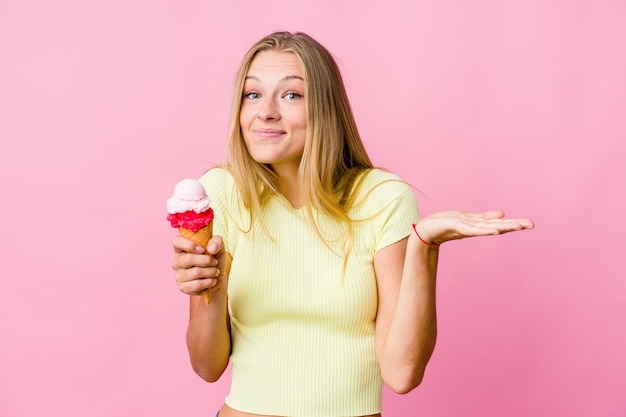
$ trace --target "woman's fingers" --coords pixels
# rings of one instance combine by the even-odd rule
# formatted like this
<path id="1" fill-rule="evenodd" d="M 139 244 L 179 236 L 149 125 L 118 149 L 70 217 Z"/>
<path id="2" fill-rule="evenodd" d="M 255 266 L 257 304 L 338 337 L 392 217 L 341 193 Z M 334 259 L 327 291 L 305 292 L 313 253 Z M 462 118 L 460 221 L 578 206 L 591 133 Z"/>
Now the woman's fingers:
<path id="1" fill-rule="evenodd" d="M 215 286 L 218 281 L 217 279 L 221 274 L 218 264 L 218 260 L 213 253 L 222 249 L 221 239 L 212 240 L 212 250 L 207 254 L 205 250 L 194 242 L 180 236 L 176 236 L 172 241 L 172 245 L 174 249 L 174 257 L 171 266 L 175 273 L 175 278 L 177 285 L 182 292 L 191 295 L 198 295 L 204 290 Z"/>
<path id="2" fill-rule="evenodd" d="M 504 218 L 505 215 L 503 211 L 497 210 L 493 210 L 491 211 L 481 212 L 479 213 L 463 212 L 467 215 L 471 217 L 487 219 L 500 219 Z"/>
<path id="3" fill-rule="evenodd" d="M 457 230 L 459 233 L 466 233 L 470 236 L 477 234 L 481 235 L 484 234 L 488 235 L 491 234 L 499 234 L 526 229 L 534 227 L 532 221 L 525 219 L 495 219 L 486 219 L 479 221 L 475 221 L 460 223 L 469 227 L 466 229 L 460 225 Z"/>
<path id="4" fill-rule="evenodd" d="M 487 227 L 495 227 L 501 230 L 514 230 L 529 229 L 534 227 L 534 223 L 529 219 L 489 219 L 487 222 Z"/>
<path id="5" fill-rule="evenodd" d="M 208 267 L 217 265 L 217 259 L 209 255 L 206 255 L 183 252 L 180 252 L 176 254 L 172 263 L 172 267 L 174 270 L 179 269 L 186 269 L 194 267 Z"/>
<path id="6" fill-rule="evenodd" d="M 205 252 L 204 248 L 195 242 L 179 235 L 174 237 L 172 241 L 172 245 L 176 253 L 183 252 L 200 254 Z"/>
<path id="7" fill-rule="evenodd" d="M 216 285 L 218 279 L 221 275 L 220 269 L 216 266 L 208 266 L 206 267 L 195 266 L 188 268 L 183 268 L 175 269 L 175 279 L 180 290 L 187 294 L 193 295 Z"/>
<path id="8" fill-rule="evenodd" d="M 178 283 L 179 290 L 184 293 L 190 295 L 198 295 L 204 291 L 213 287 L 216 285 L 218 280 L 215 278 L 205 278 L 199 279 Z"/>

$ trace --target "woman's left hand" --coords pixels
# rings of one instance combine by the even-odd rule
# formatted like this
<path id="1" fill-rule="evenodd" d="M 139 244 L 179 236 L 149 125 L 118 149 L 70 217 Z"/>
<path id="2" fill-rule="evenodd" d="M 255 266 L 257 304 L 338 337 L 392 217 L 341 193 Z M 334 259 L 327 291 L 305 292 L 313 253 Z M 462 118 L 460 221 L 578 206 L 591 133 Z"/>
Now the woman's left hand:
<path id="1" fill-rule="evenodd" d="M 532 229 L 534 225 L 533 221 L 529 219 L 506 219 L 503 211 L 491 211 L 479 213 L 475 213 L 453 210 L 454 211 L 437 212 L 422 219 L 415 227 L 420 238 L 427 242 L 438 245 L 451 240 L 463 239 L 468 237 L 479 236 L 497 235 L 527 229 Z"/>

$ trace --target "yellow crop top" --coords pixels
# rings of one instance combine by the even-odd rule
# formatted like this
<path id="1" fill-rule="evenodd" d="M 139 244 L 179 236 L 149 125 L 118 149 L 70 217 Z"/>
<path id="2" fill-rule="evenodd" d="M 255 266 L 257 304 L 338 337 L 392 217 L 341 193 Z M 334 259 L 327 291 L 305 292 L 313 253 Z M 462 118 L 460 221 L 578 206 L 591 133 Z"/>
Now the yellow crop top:
<path id="1" fill-rule="evenodd" d="M 354 222 L 354 241 L 344 276 L 341 238 L 345 232 L 335 223 L 326 221 L 319 225 L 331 242 L 324 244 L 306 218 L 302 209 L 294 209 L 283 196 L 272 196 L 263 207 L 263 216 L 271 237 L 265 233 L 257 219 L 251 232 L 246 233 L 250 217 L 241 207 L 234 181 L 224 169 L 216 168 L 207 172 L 200 180 L 206 188 L 215 212 L 214 234 L 223 236 L 226 249 L 233 257 L 228 289 L 232 344 L 232 383 L 226 402 L 232 408 L 249 413 L 285 416 L 318 417 L 370 415 L 382 410 L 382 381 L 375 355 L 374 339 L 377 308 L 377 288 L 372 259 L 377 251 L 411 234 L 411 225 L 418 221 L 417 203 L 411 189 L 393 174 L 375 169 L 369 172 L 359 193 L 358 205 L 349 213 Z"/>

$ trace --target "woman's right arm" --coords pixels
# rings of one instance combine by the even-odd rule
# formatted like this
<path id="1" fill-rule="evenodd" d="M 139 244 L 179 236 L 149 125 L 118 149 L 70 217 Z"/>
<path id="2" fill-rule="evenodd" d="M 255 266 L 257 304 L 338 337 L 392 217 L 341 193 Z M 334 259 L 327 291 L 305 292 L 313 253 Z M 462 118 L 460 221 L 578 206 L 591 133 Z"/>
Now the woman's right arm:
<path id="1" fill-rule="evenodd" d="M 187 343 L 192 367 L 197 374 L 206 381 L 213 382 L 218 380 L 228 365 L 231 347 L 227 292 L 227 282 L 232 258 L 224 250 L 221 237 L 215 236 L 210 240 L 206 251 L 190 240 L 177 236 L 172 243 L 175 253 L 172 265 L 178 287 L 184 293 L 190 295 L 190 317 L 187 332 Z M 200 295 L 203 290 L 211 291 L 210 303 L 208 307 Z"/>

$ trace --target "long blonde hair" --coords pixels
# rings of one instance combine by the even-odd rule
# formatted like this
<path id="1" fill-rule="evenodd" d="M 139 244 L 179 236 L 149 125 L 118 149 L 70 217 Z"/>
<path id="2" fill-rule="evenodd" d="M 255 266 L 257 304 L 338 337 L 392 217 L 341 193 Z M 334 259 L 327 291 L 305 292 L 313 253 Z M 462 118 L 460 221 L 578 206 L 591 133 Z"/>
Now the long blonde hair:
<path id="1" fill-rule="evenodd" d="M 304 72 L 307 115 L 307 131 L 304 149 L 299 168 L 299 191 L 305 212 L 321 236 L 313 215 L 314 211 L 345 224 L 348 238 L 344 246 L 346 258 L 352 241 L 352 224 L 347 212 L 353 204 L 359 181 L 355 181 L 358 174 L 373 167 L 359 134 L 349 102 L 341 74 L 335 60 L 326 48 L 305 33 L 276 32 L 264 37 L 252 46 L 242 60 L 236 79 L 229 136 L 227 148 L 229 161 L 227 168 L 234 177 L 245 207 L 249 210 L 251 219 L 260 215 L 263 202 L 270 194 L 278 193 L 278 179 L 269 165 L 258 163 L 248 153 L 241 131 L 240 118 L 244 81 L 251 63 L 258 53 L 269 50 L 295 54 Z"/>

